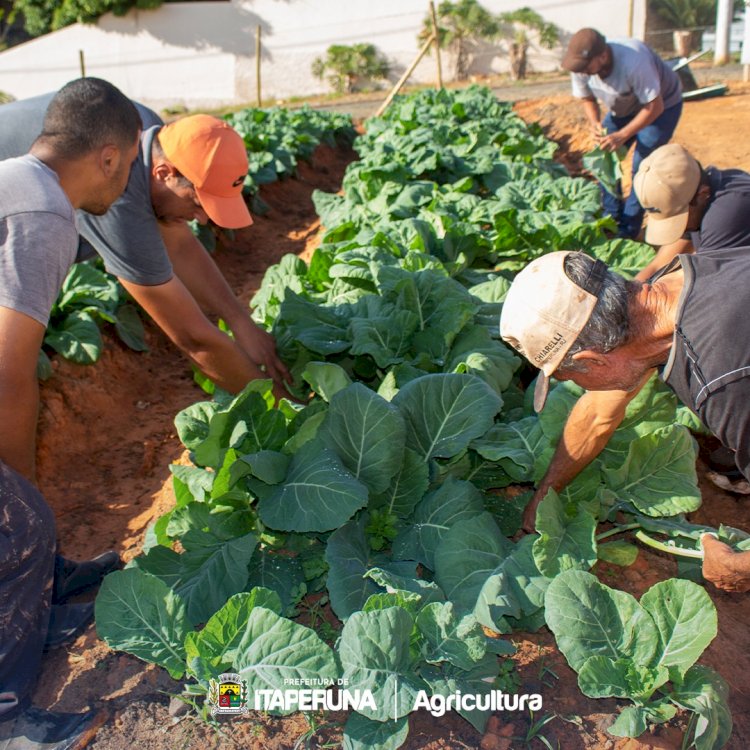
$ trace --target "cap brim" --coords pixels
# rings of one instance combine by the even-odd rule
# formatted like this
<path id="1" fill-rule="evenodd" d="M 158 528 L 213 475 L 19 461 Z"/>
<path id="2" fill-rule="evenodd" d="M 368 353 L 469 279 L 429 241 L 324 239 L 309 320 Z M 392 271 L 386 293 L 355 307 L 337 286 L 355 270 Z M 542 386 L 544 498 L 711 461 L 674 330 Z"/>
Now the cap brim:
<path id="1" fill-rule="evenodd" d="M 689 211 L 684 212 L 671 217 L 660 219 L 655 219 L 653 214 L 649 214 L 645 234 L 645 240 L 650 244 L 659 246 L 670 244 L 679 239 L 685 232 L 687 227 Z"/>
<path id="2" fill-rule="evenodd" d="M 253 221 L 242 194 L 230 197 L 219 197 L 196 188 L 196 194 L 203 208 L 210 219 L 220 227 L 230 229 L 238 229 L 251 225 Z"/>
<path id="3" fill-rule="evenodd" d="M 549 376 L 540 370 L 536 382 L 534 393 L 533 404 L 535 412 L 537 413 L 541 412 L 545 404 L 548 394 L 550 381 Z"/>
<path id="4" fill-rule="evenodd" d="M 562 68 L 568 71 L 576 73 L 580 73 L 584 71 L 589 63 L 588 59 L 575 55 L 565 55 L 561 64 Z"/>

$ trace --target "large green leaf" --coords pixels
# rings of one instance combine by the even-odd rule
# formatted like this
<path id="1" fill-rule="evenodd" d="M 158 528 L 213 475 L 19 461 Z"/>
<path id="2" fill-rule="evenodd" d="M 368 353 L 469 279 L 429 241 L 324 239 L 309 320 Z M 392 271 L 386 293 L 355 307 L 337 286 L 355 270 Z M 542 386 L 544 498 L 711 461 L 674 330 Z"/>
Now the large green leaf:
<path id="1" fill-rule="evenodd" d="M 296 605 L 306 592 L 305 576 L 300 560 L 296 557 L 272 552 L 265 548 L 258 547 L 254 551 L 248 567 L 247 588 L 262 587 L 272 591 L 279 597 L 281 604 L 280 614 L 291 617 Z"/>
<path id="2" fill-rule="evenodd" d="M 705 649 L 717 634 L 717 613 L 712 601 L 704 588 L 688 580 L 671 579 L 656 584 L 643 594 L 640 601 L 641 606 L 650 614 L 656 625 L 659 636 L 659 644 L 652 664 L 669 668 L 673 678 L 682 676 L 697 660 Z"/>
<path id="3" fill-rule="evenodd" d="M 253 533 L 229 540 L 219 539 L 211 534 L 196 530 L 190 534 L 194 545 L 180 555 L 164 547 L 153 548 L 146 556 L 134 559 L 135 565 L 141 569 L 159 577 L 179 594 L 185 603 L 188 619 L 193 625 L 205 622 L 224 605 L 228 598 L 244 589 L 248 579 L 248 567 L 258 540 Z M 201 539 L 196 545 L 195 539 Z"/>
<path id="4" fill-rule="evenodd" d="M 502 399 L 489 386 L 476 376 L 457 374 L 434 374 L 415 379 L 405 385 L 394 398 L 392 402 L 402 411 L 407 424 L 407 444 L 426 459 L 437 457 L 452 457 L 467 447 L 472 440 L 484 434 L 491 427 L 495 415 L 502 407 Z"/>
<path id="5" fill-rule="evenodd" d="M 330 402 L 332 397 L 337 393 L 345 388 L 352 382 L 351 379 L 344 369 L 334 363 L 320 362 L 309 362 L 302 373 L 302 377 L 308 382 L 315 392 L 319 394 L 325 401 Z"/>
<path id="6" fill-rule="evenodd" d="M 329 565 L 327 583 L 332 609 L 340 619 L 345 620 L 352 614 L 361 609 L 367 599 L 379 590 L 375 582 L 364 576 L 371 566 L 370 558 L 370 550 L 364 531 L 366 520 L 363 516 L 345 524 L 330 536 L 326 547 L 325 558 Z"/>
<path id="7" fill-rule="evenodd" d="M 698 713 L 698 720 L 695 727 L 694 743 L 697 750 L 718 750 L 726 744 L 732 732 L 733 721 L 728 701 L 728 686 L 722 677 L 708 667 L 697 665 L 689 669 L 682 682 L 668 697 L 678 705 Z"/>
<path id="8" fill-rule="evenodd" d="M 590 569 L 597 560 L 597 554 L 595 536 L 597 519 L 580 507 L 572 518 L 568 516 L 558 495 L 551 489 L 537 508 L 536 527 L 541 536 L 534 542 L 533 549 L 534 559 L 541 573 L 551 579 L 563 571 L 571 568 Z"/>
<path id="9" fill-rule="evenodd" d="M 368 497 L 367 487 L 348 472 L 334 452 L 313 441 L 303 445 L 294 456 L 285 483 L 269 497 L 259 500 L 259 514 L 262 521 L 271 528 L 284 531 L 326 531 L 337 528 L 347 521 L 355 512 L 366 505 Z"/>
<path id="10" fill-rule="evenodd" d="M 405 716 L 395 721 L 374 721 L 356 712 L 352 712 L 349 716 L 344 727 L 343 750 L 396 750 L 402 746 L 406 740 L 409 729 L 408 720 Z"/>
<path id="11" fill-rule="evenodd" d="M 189 670 L 199 679 L 208 680 L 225 671 L 233 669 L 237 654 L 237 648 L 242 639 L 252 610 L 257 606 L 262 606 L 281 615 L 281 603 L 277 593 L 268 589 L 257 587 L 251 591 L 237 594 L 229 598 L 223 607 L 212 616 L 201 631 L 188 633 L 185 642 L 186 658 Z"/>
<path id="12" fill-rule="evenodd" d="M 394 541 L 394 555 L 401 559 L 412 559 L 420 561 L 431 570 L 435 570 L 435 554 L 442 545 L 446 534 L 452 526 L 458 522 L 484 513 L 483 495 L 470 483 L 449 478 L 435 490 L 425 495 L 416 508 L 411 522 L 404 533 Z"/>
<path id="13" fill-rule="evenodd" d="M 101 353 L 103 343 L 100 331 L 95 321 L 88 312 L 76 311 L 67 315 L 61 324 L 48 329 L 44 338 L 45 345 L 49 346 L 67 359 L 80 364 L 91 364 L 97 361 Z"/>
<path id="14" fill-rule="evenodd" d="M 181 598 L 161 580 L 136 568 L 113 572 L 104 579 L 96 599 L 95 610 L 97 633 L 112 649 L 127 651 L 144 660 L 158 664 L 168 670 L 174 679 L 179 679 L 184 672 L 185 666 L 184 640 L 189 630 L 185 605 Z"/>
<path id="15" fill-rule="evenodd" d="M 652 619 L 631 595 L 608 587 L 600 583 L 592 574 L 577 570 L 569 570 L 562 573 L 553 580 L 545 594 L 545 613 L 547 625 L 555 635 L 558 646 L 573 669 L 579 671 L 588 658 L 595 655 L 601 655 L 616 660 L 622 657 L 631 657 L 636 664 L 645 665 L 650 663 L 658 645 L 658 633 Z"/>
<path id="16" fill-rule="evenodd" d="M 445 592 L 446 598 L 455 603 L 459 613 L 473 612 L 483 586 L 506 556 L 512 552 L 512 544 L 502 535 L 493 519 L 488 512 L 454 524 L 444 537 L 443 543 L 437 550 L 435 556 L 435 580 Z"/>
<path id="17" fill-rule="evenodd" d="M 353 613 L 344 626 L 339 643 L 339 656 L 343 671 L 342 678 L 347 681 L 349 690 L 371 690 L 377 708 L 363 706 L 360 712 L 371 719 L 382 721 L 399 719 L 411 712 L 418 692 L 424 686 L 411 669 L 410 638 L 413 626 L 413 618 L 400 606 L 387 609 Z"/>
<path id="18" fill-rule="evenodd" d="M 337 679 L 339 674 L 333 653 L 314 631 L 282 617 L 271 610 L 257 605 L 251 611 L 243 633 L 236 646 L 235 669 L 248 683 L 249 701 L 252 706 L 255 692 L 261 689 L 287 690 L 290 685 L 304 685 L 324 687 Z M 293 707 L 280 713 L 291 713 L 297 708 Z"/>
<path id="19" fill-rule="evenodd" d="M 473 615 L 456 616 L 452 602 L 436 602 L 427 605 L 420 611 L 416 619 L 416 625 L 428 644 L 428 651 L 425 657 L 428 662 L 434 663 L 448 661 L 461 669 L 470 670 L 486 654 L 486 639 L 480 625 Z"/>
<path id="20" fill-rule="evenodd" d="M 405 444 L 405 427 L 403 418 L 397 408 L 362 384 L 354 383 L 332 397 L 326 419 L 317 434 L 327 446 L 337 453 L 349 471 L 373 493 L 384 492 L 403 463 Z"/>
<path id="21" fill-rule="evenodd" d="M 409 448 L 404 448 L 403 462 L 400 468 L 392 478 L 389 486 L 384 492 L 371 498 L 370 507 L 377 508 L 386 508 L 388 513 L 393 514 L 401 518 L 408 518 L 429 487 L 429 467 L 419 454 Z"/>
<path id="22" fill-rule="evenodd" d="M 695 510 L 701 505 L 701 496 L 697 484 L 695 463 L 696 455 L 696 446 L 687 429 L 679 425 L 670 425 L 636 439 L 630 444 L 626 460 L 616 468 L 605 467 L 603 471 L 608 487 L 617 495 L 619 500 L 630 502 L 641 512 L 650 516 L 674 515 Z"/>

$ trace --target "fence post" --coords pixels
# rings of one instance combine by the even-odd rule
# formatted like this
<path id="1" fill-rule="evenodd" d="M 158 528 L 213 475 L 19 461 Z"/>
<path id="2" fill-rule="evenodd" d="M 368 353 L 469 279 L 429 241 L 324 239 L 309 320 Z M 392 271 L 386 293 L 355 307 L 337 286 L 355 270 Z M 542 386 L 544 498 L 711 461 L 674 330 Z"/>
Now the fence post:
<path id="1" fill-rule="evenodd" d="M 79 56 L 80 78 L 86 78 L 85 66 L 84 51 L 81 49 L 79 49 Z"/>
<path id="2" fill-rule="evenodd" d="M 256 84 L 257 98 L 256 97 L 257 107 L 261 107 L 262 98 L 261 91 L 261 25 L 259 24 L 256 29 L 255 49 L 256 65 Z"/>
<path id="3" fill-rule="evenodd" d="M 437 68 L 437 80 L 439 89 L 443 89 L 443 83 L 441 59 L 439 31 L 434 0 L 431 0 L 430 5 L 430 11 L 432 20 L 433 34 L 435 38 L 435 49 Z"/>
<path id="4" fill-rule="evenodd" d="M 732 20 L 733 5 L 732 0 L 718 0 L 716 22 L 716 40 L 714 61 L 714 65 L 721 65 L 725 64 L 729 61 L 730 35 L 730 31 Z"/>
<path id="5" fill-rule="evenodd" d="M 387 108 L 397 93 L 398 93 L 410 76 L 435 39 L 435 34 L 430 34 L 414 60 L 399 80 L 394 86 L 375 114 L 375 116 L 380 116 Z"/>

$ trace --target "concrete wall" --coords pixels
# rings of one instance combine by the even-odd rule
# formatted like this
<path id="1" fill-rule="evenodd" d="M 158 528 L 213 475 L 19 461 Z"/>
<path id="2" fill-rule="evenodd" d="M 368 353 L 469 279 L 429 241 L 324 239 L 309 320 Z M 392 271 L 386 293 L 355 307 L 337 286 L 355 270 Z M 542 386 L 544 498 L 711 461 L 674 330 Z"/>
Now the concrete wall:
<path id="1" fill-rule="evenodd" d="M 262 26 L 262 86 L 264 99 L 283 99 L 328 91 L 328 84 L 313 77 L 309 69 L 315 57 L 323 55 L 330 44 L 372 43 L 391 61 L 393 81 L 400 77 L 419 49 L 416 39 L 428 6 L 426 0 L 348 0 L 223 0 L 212 2 L 169 3 L 154 11 L 131 11 L 126 17 L 105 16 L 95 25 L 75 25 L 0 53 L 0 90 L 21 98 L 53 90 L 79 75 L 79 49 L 84 51 L 87 74 L 107 78 L 132 97 L 157 108 L 166 106 L 213 107 L 250 102 L 255 100 L 255 29 Z M 627 36 L 630 0 L 484 0 L 483 5 L 495 14 L 528 5 L 569 34 L 583 26 L 593 25 L 609 36 Z M 481 75 L 508 69 L 506 46 L 503 42 L 477 51 L 471 73 Z M 532 43 L 530 54 L 531 70 L 555 70 L 558 65 L 562 49 L 545 50 Z M 633 0 L 633 36 L 644 37 L 646 0 Z M 428 55 L 414 72 L 413 81 L 432 82 L 435 78 L 435 61 Z M 453 60 L 443 61 L 446 80 L 453 75 Z"/>

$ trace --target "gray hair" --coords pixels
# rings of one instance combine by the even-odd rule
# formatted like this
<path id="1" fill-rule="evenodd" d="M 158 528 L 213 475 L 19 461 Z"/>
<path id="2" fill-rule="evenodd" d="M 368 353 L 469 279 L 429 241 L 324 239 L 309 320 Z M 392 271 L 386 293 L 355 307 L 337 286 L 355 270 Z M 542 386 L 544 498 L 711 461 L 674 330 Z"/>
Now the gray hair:
<path id="1" fill-rule="evenodd" d="M 586 371 L 587 365 L 573 361 L 573 355 L 584 350 L 606 353 L 626 343 L 630 334 L 629 302 L 639 285 L 628 280 L 606 268 L 598 295 L 598 300 L 588 322 L 558 367 L 574 371 Z M 595 259 L 581 252 L 576 252 L 567 256 L 564 262 L 564 271 L 572 281 L 587 291 L 592 291 L 590 282 L 587 286 Z"/>

